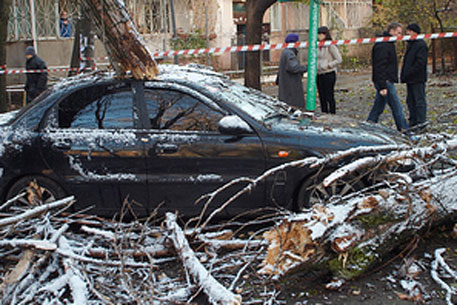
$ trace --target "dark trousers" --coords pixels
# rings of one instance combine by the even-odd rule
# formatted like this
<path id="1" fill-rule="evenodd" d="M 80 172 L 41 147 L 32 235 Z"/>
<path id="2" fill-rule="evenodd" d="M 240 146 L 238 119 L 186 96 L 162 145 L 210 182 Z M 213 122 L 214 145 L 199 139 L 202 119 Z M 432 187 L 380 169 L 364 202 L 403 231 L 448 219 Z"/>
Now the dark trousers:
<path id="1" fill-rule="evenodd" d="M 425 87 L 425 83 L 416 83 L 412 84 L 407 84 L 407 96 L 406 103 L 408 107 L 409 113 L 409 126 L 413 128 L 415 126 L 424 124 L 426 121 L 426 115 L 427 107 L 426 102 Z"/>
<path id="2" fill-rule="evenodd" d="M 322 113 L 329 113 L 336 114 L 336 108 L 334 94 L 334 88 L 336 80 L 336 75 L 335 71 L 323 74 L 317 74 L 317 85 Z"/>

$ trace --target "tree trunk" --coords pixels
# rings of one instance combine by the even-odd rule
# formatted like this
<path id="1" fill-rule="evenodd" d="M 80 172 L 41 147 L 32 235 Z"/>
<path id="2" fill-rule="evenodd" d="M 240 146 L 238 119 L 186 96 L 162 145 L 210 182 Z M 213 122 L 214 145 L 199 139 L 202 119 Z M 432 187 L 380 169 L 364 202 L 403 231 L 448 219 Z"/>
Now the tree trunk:
<path id="1" fill-rule="evenodd" d="M 6 65 L 6 43 L 8 28 L 8 22 L 11 3 L 11 0 L 2 0 L 0 3 L 0 66 Z M 8 101 L 6 89 L 6 74 L 0 74 L 0 113 L 8 111 Z"/>
<path id="2" fill-rule="evenodd" d="M 78 18 L 75 23 L 75 33 L 73 46 L 71 59 L 70 62 L 70 68 L 73 69 L 69 71 L 68 76 L 70 77 L 78 74 L 78 70 L 77 72 L 76 69 L 80 70 L 80 62 L 81 52 L 80 48 L 81 34 L 81 20 L 82 19 Z"/>
<path id="3" fill-rule="evenodd" d="M 135 79 L 153 79 L 158 72 L 156 63 L 147 49 L 140 34 L 137 30 L 122 0 L 85 0 L 84 3 L 87 8 L 87 16 L 92 20 L 96 27 L 97 34 L 104 44 L 118 74 L 125 75 L 127 71 L 130 71 Z"/>
<path id="4" fill-rule="evenodd" d="M 445 55 L 445 41 L 444 39 L 440 39 L 441 53 L 441 75 L 445 75 L 446 74 Z M 440 27 L 440 32 L 442 33 L 444 32 L 444 28 L 443 23 L 439 15 L 439 13 L 440 12 L 436 11 L 435 15 Z"/>
<path id="5" fill-rule="evenodd" d="M 275 0 L 249 0 L 246 4 L 246 13 L 247 17 L 246 28 L 246 44 L 250 45 L 253 44 L 261 44 L 262 29 L 263 17 L 266 10 L 277 1 Z M 255 52 L 246 52 L 245 77 L 245 85 L 256 89 L 261 90 L 261 83 L 260 81 L 261 71 L 260 50 Z"/>

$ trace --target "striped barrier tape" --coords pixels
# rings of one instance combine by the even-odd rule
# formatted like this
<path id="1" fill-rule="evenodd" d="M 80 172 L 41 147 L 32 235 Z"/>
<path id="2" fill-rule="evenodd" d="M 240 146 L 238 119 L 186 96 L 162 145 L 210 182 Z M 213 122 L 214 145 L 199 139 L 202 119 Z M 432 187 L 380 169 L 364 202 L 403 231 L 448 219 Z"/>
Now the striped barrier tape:
<path id="1" fill-rule="evenodd" d="M 0 70 L 0 75 L 3 74 L 9 75 L 16 74 L 38 73 L 49 72 L 59 72 L 76 71 L 78 72 L 82 69 L 78 68 L 52 68 L 48 69 L 33 69 L 29 70 L 23 69 Z M 92 68 L 86 68 L 86 70 L 96 70 L 96 66 Z"/>
<path id="2" fill-rule="evenodd" d="M 255 51 L 270 50 L 277 50 L 287 48 L 308 48 L 308 42 L 297 42 L 295 43 L 265 44 L 257 45 L 249 45 L 220 48 L 210 48 L 194 49 L 170 51 L 155 52 L 151 55 L 154 57 L 168 57 L 178 55 L 196 55 L 216 53 L 231 53 Z M 412 35 L 386 37 L 366 38 L 346 40 L 324 41 L 319 42 L 317 46 L 342 45 L 368 44 L 370 43 L 382 42 L 403 41 L 419 39 L 433 39 L 457 37 L 457 32 L 447 32 L 443 33 Z"/>
<path id="3" fill-rule="evenodd" d="M 178 55 L 196 55 L 216 53 L 231 53 L 255 51 L 270 50 L 278 50 L 286 48 L 308 48 L 308 42 L 297 42 L 295 43 L 265 44 L 259 45 L 249 45 L 220 48 L 211 48 L 193 49 L 170 51 L 166 51 L 151 53 L 154 58 L 168 57 Z M 431 39 L 450 38 L 457 37 L 457 32 L 446 32 L 442 33 L 438 33 L 400 36 L 385 37 L 365 38 L 346 40 L 320 41 L 317 46 L 344 45 L 369 44 L 380 42 L 385 42 L 404 41 L 420 39 Z M 6 70 L 0 66 L 0 74 L 15 74 L 30 73 L 51 72 L 74 71 L 78 71 L 80 68 L 66 68 L 58 69 L 36 70 L 27 70 L 23 69 L 17 70 Z M 87 60 L 99 59 L 101 60 L 110 58 L 105 56 L 104 57 L 94 58 L 84 58 Z"/>

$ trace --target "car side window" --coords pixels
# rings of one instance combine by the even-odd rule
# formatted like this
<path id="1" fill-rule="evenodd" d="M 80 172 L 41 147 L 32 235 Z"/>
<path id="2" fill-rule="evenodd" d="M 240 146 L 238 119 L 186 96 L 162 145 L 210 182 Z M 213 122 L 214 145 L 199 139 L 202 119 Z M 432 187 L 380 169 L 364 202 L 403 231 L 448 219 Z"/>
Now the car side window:
<path id="1" fill-rule="evenodd" d="M 145 100 L 147 108 L 151 129 L 167 129 L 177 131 L 191 131 L 214 132 L 218 131 L 218 123 L 223 116 L 221 112 L 211 108 L 199 100 L 187 94 L 176 91 L 163 89 L 145 90 Z"/>
<path id="2" fill-rule="evenodd" d="M 71 94 L 62 101 L 59 105 L 58 113 L 59 121 L 59 127 L 64 128 L 78 128 L 101 129 L 122 129 L 134 127 L 133 116 L 133 95 L 130 89 L 111 89 L 106 86 L 95 86 L 80 90 Z"/>

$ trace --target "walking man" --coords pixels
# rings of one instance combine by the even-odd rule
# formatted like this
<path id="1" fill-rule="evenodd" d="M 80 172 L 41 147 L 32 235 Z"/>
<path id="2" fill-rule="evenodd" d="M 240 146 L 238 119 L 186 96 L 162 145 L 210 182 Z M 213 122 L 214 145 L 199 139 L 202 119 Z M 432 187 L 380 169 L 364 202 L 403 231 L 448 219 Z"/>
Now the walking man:
<path id="1" fill-rule="evenodd" d="M 297 57 L 298 51 L 296 48 L 287 48 L 282 51 L 278 74 L 276 79 L 276 83 L 278 86 L 279 91 L 278 98 L 292 106 L 304 108 L 305 103 L 304 96 L 304 92 L 302 78 L 303 73 L 307 71 L 307 65 L 301 65 Z M 286 35 L 285 42 L 288 43 L 293 43 L 298 41 L 299 36 L 294 33 Z"/>
<path id="2" fill-rule="evenodd" d="M 376 91 L 376 95 L 374 103 L 367 120 L 368 122 L 377 123 L 380 116 L 383 113 L 386 103 L 389 105 L 392 111 L 397 130 L 404 132 L 408 129 L 408 125 L 402 111 L 402 107 L 397 95 L 394 83 L 398 83 L 398 65 L 395 45 L 394 42 L 378 42 L 373 46 L 372 53 L 372 78 Z M 401 24 L 395 22 L 390 24 L 382 36 L 387 37 L 391 37 L 400 36 L 402 33 L 402 28 Z"/>
<path id="3" fill-rule="evenodd" d="M 42 92 L 47 89 L 47 71 L 40 72 L 28 73 L 27 72 L 26 77 L 25 90 L 27 94 L 26 100 L 28 104 L 35 99 Z M 34 48 L 30 46 L 26 48 L 26 70 L 46 70 L 47 68 L 45 62 L 41 58 L 37 56 Z"/>
<path id="4" fill-rule="evenodd" d="M 406 101 L 409 111 L 409 128 L 415 131 L 420 131 L 424 129 L 426 124 L 426 112 L 427 108 L 425 90 L 427 78 L 428 47 L 423 39 L 417 39 L 415 40 L 409 40 L 407 44 L 407 49 L 405 54 L 400 77 L 402 83 L 406 83 L 407 89 L 407 96 Z M 408 26 L 406 31 L 407 35 L 416 35 L 420 34 L 421 30 L 418 24 L 413 23 Z"/>

